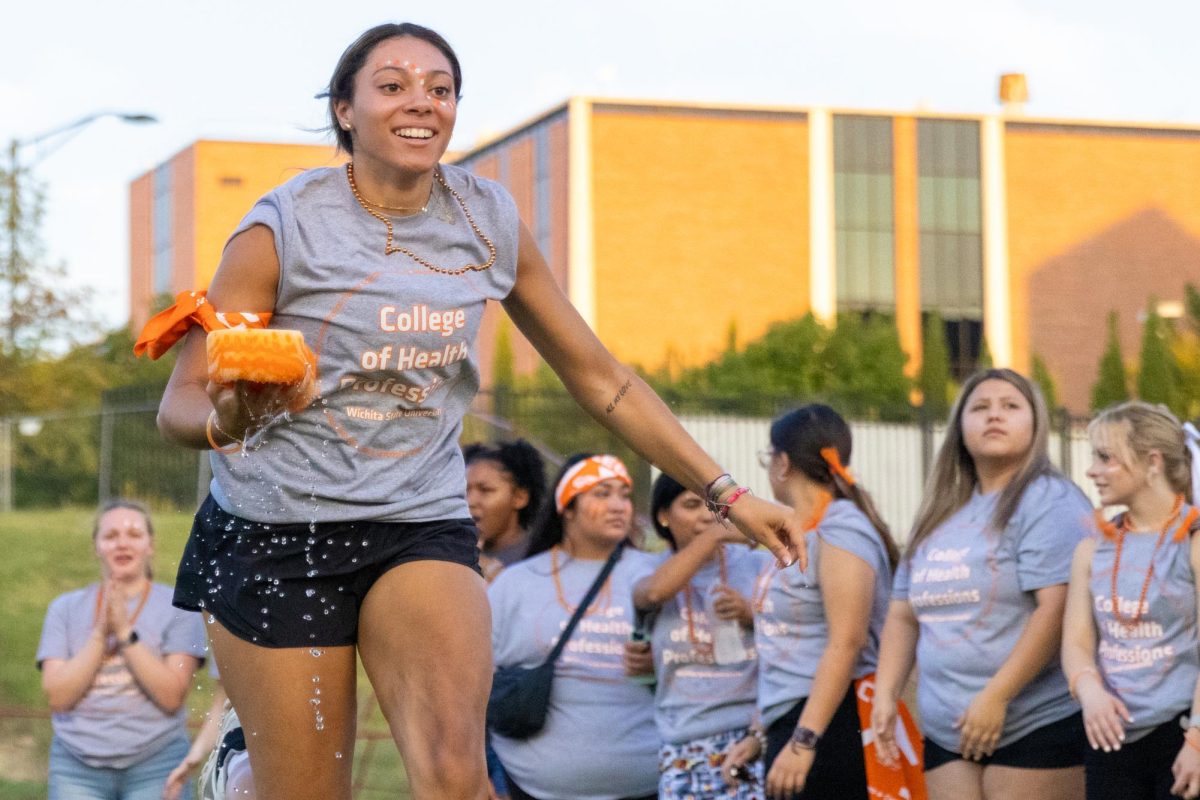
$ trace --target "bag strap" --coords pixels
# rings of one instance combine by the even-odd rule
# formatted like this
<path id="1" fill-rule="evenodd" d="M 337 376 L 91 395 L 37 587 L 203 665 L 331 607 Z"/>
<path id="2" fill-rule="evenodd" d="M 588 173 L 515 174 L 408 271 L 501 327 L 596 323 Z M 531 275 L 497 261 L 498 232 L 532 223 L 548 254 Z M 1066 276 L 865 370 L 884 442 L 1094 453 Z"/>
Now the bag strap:
<path id="1" fill-rule="evenodd" d="M 573 614 L 554 647 L 545 660 L 542 665 L 554 663 L 560 656 L 575 628 L 588 609 L 620 558 L 626 543 L 622 541 L 617 546 L 606 562 Z"/>

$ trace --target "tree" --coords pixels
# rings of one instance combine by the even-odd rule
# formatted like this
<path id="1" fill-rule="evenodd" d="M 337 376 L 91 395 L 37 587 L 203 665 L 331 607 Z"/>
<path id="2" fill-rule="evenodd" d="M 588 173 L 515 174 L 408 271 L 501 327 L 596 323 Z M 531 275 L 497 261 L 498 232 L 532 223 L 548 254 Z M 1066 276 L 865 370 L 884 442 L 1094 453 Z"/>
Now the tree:
<path id="1" fill-rule="evenodd" d="M 1118 330 L 1118 315 L 1116 311 L 1110 311 L 1107 322 L 1108 338 L 1105 350 L 1099 362 L 1098 379 L 1092 390 L 1091 410 L 1096 411 L 1129 400 L 1128 384 Z"/>
<path id="2" fill-rule="evenodd" d="M 1144 324 L 1137 384 L 1138 397 L 1147 402 L 1164 404 L 1176 411 L 1178 398 L 1176 366 L 1172 357 L 1168 341 L 1169 330 L 1157 312 L 1156 303 L 1152 301 Z"/>
<path id="3" fill-rule="evenodd" d="M 931 312 L 927 317 L 924 325 L 922 351 L 922 363 L 918 379 L 918 386 L 922 394 L 922 407 L 928 416 L 935 418 L 945 417 L 949 411 L 952 382 L 951 378 L 948 346 L 946 340 L 943 320 L 937 312 Z"/>
<path id="4" fill-rule="evenodd" d="M 836 328 L 831 332 L 820 354 L 826 380 L 821 388 L 823 394 L 836 403 L 841 413 L 862 418 L 900 419 L 909 416 L 912 381 L 903 373 L 908 357 L 902 348 L 894 318 L 886 315 L 873 314 L 865 318 L 857 313 L 851 312 L 838 315 Z"/>
<path id="5" fill-rule="evenodd" d="M 1048 410 L 1053 411 L 1059 407 L 1059 403 L 1054 380 L 1042 358 L 1036 352 L 1032 358 L 1032 366 L 1033 378 L 1040 390 Z"/>
<path id="6" fill-rule="evenodd" d="M 0 170 L 0 206 L 6 210 L 0 230 L 0 313 L 6 314 L 0 341 L 0 352 L 19 360 L 38 357 L 54 347 L 76 343 L 98 333 L 98 327 L 88 312 L 87 297 L 83 290 L 69 288 L 64 264 L 47 262 L 40 232 L 44 211 L 43 194 L 40 186 L 18 172 Z"/>

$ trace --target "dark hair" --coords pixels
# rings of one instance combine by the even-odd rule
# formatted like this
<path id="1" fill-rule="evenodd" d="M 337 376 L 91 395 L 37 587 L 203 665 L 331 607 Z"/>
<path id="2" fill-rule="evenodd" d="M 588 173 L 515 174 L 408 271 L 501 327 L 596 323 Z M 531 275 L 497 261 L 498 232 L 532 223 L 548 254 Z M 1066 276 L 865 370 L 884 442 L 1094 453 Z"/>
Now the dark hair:
<path id="1" fill-rule="evenodd" d="M 523 438 L 510 442 L 501 442 L 497 444 L 475 443 L 463 447 L 464 462 L 468 465 L 477 461 L 489 461 L 494 463 L 511 478 L 516 487 L 527 492 L 530 501 L 518 512 L 518 523 L 522 529 L 529 529 L 539 512 L 546 492 L 546 482 L 544 462 L 536 448 Z"/>
<path id="2" fill-rule="evenodd" d="M 659 536 L 668 542 L 673 551 L 678 547 L 672 532 L 668 526 L 661 524 L 658 518 L 659 512 L 668 508 L 687 488 L 666 473 L 661 473 L 652 486 L 650 505 L 650 517 L 652 525 Z"/>
<path id="3" fill-rule="evenodd" d="M 769 438 L 773 449 L 788 456 L 791 467 L 798 470 L 811 481 L 827 488 L 836 497 L 850 500 L 868 519 L 877 532 L 887 551 L 890 565 L 894 568 L 899 559 L 899 552 L 888 527 L 877 511 L 869 494 L 856 482 L 851 484 L 835 472 L 821 454 L 823 448 L 835 448 L 842 464 L 849 467 L 853 440 L 849 427 L 843 418 L 831 407 L 821 404 L 810 404 L 780 416 L 771 424 Z"/>
<path id="4" fill-rule="evenodd" d="M 542 511 L 533 527 L 526 558 L 528 558 L 549 550 L 562 542 L 564 534 L 561 514 L 556 511 L 553 495 L 559 483 L 570 468 L 582 461 L 596 454 L 585 452 L 575 454 L 567 458 L 554 477 L 550 487 L 550 492 L 543 505 Z M 573 508 L 576 498 L 572 498 L 565 508 Z"/>
<path id="5" fill-rule="evenodd" d="M 456 99 L 461 99 L 462 83 L 461 65 L 453 49 L 441 35 L 431 29 L 412 23 L 383 23 L 364 32 L 344 51 L 337 63 L 327 88 L 323 94 L 328 100 L 329 129 L 335 136 L 339 150 L 353 155 L 353 142 L 351 133 L 340 126 L 336 113 L 337 102 L 352 101 L 354 96 L 354 80 L 372 50 L 379 44 L 390 39 L 408 36 L 424 41 L 435 47 L 447 58 L 451 67 Z"/>

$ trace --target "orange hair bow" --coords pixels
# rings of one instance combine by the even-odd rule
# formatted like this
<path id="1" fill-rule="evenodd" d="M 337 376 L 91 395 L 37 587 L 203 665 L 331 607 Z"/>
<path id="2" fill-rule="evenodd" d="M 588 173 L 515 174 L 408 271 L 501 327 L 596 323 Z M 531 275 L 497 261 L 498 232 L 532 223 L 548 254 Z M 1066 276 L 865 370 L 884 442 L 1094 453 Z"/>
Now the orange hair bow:
<path id="1" fill-rule="evenodd" d="M 610 455 L 597 455 L 582 460 L 571 467 L 563 476 L 555 490 L 555 504 L 557 512 L 561 514 L 568 504 L 577 496 L 606 480 L 616 479 L 631 487 L 632 480 L 624 463 L 617 457 Z"/>
<path id="2" fill-rule="evenodd" d="M 834 447 L 826 447 L 820 449 L 820 455 L 825 460 L 834 476 L 839 477 L 848 485 L 852 486 L 856 484 L 856 480 L 847 468 L 842 464 L 838 450 Z"/>
<path id="3" fill-rule="evenodd" d="M 157 359 L 165 353 L 195 325 L 200 325 L 206 332 L 221 329 L 254 328 L 265 328 L 273 315 L 269 312 L 217 312 L 206 299 L 206 292 L 201 290 L 179 292 L 176 296 L 176 303 L 148 320 L 140 333 L 133 350 L 137 357 L 147 353 L 151 359 Z"/>

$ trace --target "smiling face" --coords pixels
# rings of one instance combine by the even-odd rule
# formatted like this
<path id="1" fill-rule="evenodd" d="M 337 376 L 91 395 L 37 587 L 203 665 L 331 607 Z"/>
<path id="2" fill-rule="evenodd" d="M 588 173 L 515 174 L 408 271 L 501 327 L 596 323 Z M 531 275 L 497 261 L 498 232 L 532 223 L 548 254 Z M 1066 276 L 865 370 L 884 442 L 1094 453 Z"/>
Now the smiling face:
<path id="1" fill-rule="evenodd" d="M 586 491 L 576 496 L 572 505 L 563 511 L 564 539 L 586 544 L 592 548 L 609 549 L 629 535 L 633 513 L 630 486 L 618 479 L 608 479 L 596 484 Z"/>
<path id="2" fill-rule="evenodd" d="M 999 379 L 989 379 L 981 382 L 971 393 L 964 405 L 960 421 L 964 445 L 974 461 L 1017 462 L 1026 456 L 1033 442 L 1034 427 L 1032 406 L 1019 389 L 1007 381 Z"/>
<path id="3" fill-rule="evenodd" d="M 351 130 L 355 160 L 373 162 L 392 169 L 413 173 L 424 173 L 433 169 L 448 147 L 456 119 L 457 103 L 452 67 L 447 57 L 433 44 L 411 36 L 403 36 L 382 41 L 372 49 L 354 79 L 353 98 L 337 102 L 335 109 L 340 127 Z"/>
<path id="4" fill-rule="evenodd" d="M 468 510 L 478 529 L 483 542 L 487 543 L 507 532 L 517 524 L 519 511 L 529 504 L 529 491 L 517 487 L 511 474 L 496 462 L 488 459 L 478 459 L 470 463 L 467 469 L 467 494 Z"/>
<path id="5" fill-rule="evenodd" d="M 130 580 L 147 576 L 154 551 L 153 538 L 147 526 L 146 519 L 140 511 L 128 508 L 114 508 L 104 513 L 98 520 L 94 543 L 104 577 L 119 580 Z"/>

